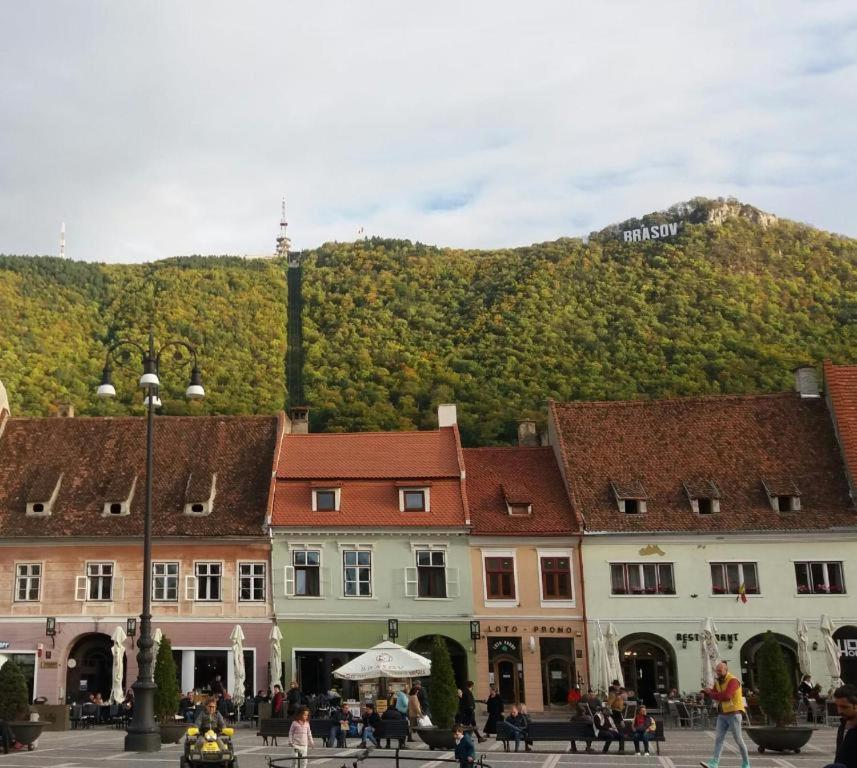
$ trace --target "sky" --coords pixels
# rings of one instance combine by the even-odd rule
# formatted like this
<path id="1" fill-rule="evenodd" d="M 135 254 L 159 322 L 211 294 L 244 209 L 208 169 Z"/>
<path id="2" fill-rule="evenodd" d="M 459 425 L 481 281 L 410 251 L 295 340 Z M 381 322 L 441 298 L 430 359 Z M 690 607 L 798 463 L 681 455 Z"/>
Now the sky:
<path id="1" fill-rule="evenodd" d="M 0 0 L 0 253 L 58 254 L 60 225 L 66 223 L 68 257 L 86 261 L 137 262 L 193 253 L 265 255 L 274 252 L 283 195 L 294 249 L 369 236 L 395 237 L 444 246 L 475 248 L 513 247 L 582 234 L 698 196 L 732 196 L 778 215 L 857 237 L 857 5 L 852 0 L 682 1 L 468 0 L 316 0 L 308 1 Z"/>

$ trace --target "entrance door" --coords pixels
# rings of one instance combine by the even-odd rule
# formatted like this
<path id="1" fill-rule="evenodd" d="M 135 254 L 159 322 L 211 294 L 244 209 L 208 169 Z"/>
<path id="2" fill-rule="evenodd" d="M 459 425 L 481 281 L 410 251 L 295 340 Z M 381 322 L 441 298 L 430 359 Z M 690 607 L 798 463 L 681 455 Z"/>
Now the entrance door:
<path id="1" fill-rule="evenodd" d="M 543 661 L 542 677 L 544 702 L 548 704 L 566 704 L 568 693 L 571 687 L 572 671 L 572 664 L 569 658 L 565 656 L 553 656 Z"/>
<path id="2" fill-rule="evenodd" d="M 495 681 L 497 689 L 504 703 L 514 703 L 520 701 L 517 668 L 517 661 L 509 657 L 498 657 L 494 663 Z"/>

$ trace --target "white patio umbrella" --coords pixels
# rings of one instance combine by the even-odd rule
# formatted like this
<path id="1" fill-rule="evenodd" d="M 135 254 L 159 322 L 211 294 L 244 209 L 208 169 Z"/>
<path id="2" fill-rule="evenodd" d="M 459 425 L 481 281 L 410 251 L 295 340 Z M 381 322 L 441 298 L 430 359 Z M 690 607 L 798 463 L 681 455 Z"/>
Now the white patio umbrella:
<path id="1" fill-rule="evenodd" d="M 157 661 L 158 652 L 164 636 L 162 631 L 159 627 L 155 629 L 153 636 L 153 644 L 152 648 L 153 660 L 153 669 L 155 668 Z"/>
<path id="2" fill-rule="evenodd" d="M 596 690 L 605 694 L 612 682 L 611 673 L 611 667 L 609 655 L 607 648 L 607 642 L 600 621 L 596 621 L 596 635 L 595 650 L 596 660 L 595 669 L 595 678 L 594 682 Z"/>
<path id="3" fill-rule="evenodd" d="M 269 635 L 270 647 L 270 688 L 273 693 L 274 685 L 281 685 L 281 672 L 282 664 L 281 645 L 280 643 L 283 637 L 278 625 L 274 624 Z"/>
<path id="4" fill-rule="evenodd" d="M 610 684 L 616 679 L 620 686 L 624 687 L 622 667 L 618 649 L 618 632 L 613 623 L 609 623 L 605 637 L 607 651 L 607 655 L 609 662 L 609 670 Z"/>
<path id="5" fill-rule="evenodd" d="M 245 696 L 245 686 L 246 676 L 243 651 L 243 644 L 245 636 L 240 625 L 235 625 L 230 635 L 233 653 L 233 674 L 232 697 L 236 706 L 240 706 L 244 702 Z"/>
<path id="6" fill-rule="evenodd" d="M 332 672 L 335 677 L 348 680 L 361 680 L 385 677 L 393 678 L 426 676 L 430 674 L 431 668 L 430 660 L 390 641 L 385 641 L 377 645 Z"/>
<path id="7" fill-rule="evenodd" d="M 125 649 L 125 642 L 128 636 L 121 626 L 117 626 L 111 636 L 113 642 L 112 649 L 113 662 L 112 669 L 112 685 L 109 703 L 121 703 L 124 699 L 123 680 Z"/>
<path id="8" fill-rule="evenodd" d="M 810 649 L 806 622 L 802 619 L 796 619 L 796 627 L 798 658 L 798 662 L 800 670 L 803 675 L 811 675 L 811 664 Z"/>
<path id="9" fill-rule="evenodd" d="M 710 617 L 704 620 L 700 640 L 701 670 L 701 681 L 704 688 L 708 689 L 713 687 L 715 675 L 714 669 L 720 658 L 720 654 L 716 635 L 717 629 L 713 619 Z"/>
<path id="10" fill-rule="evenodd" d="M 829 676 L 833 679 L 831 685 L 835 688 L 842 685 L 841 677 L 840 652 L 832 636 L 835 628 L 830 618 L 825 613 L 820 620 L 820 628 L 823 640 Z"/>

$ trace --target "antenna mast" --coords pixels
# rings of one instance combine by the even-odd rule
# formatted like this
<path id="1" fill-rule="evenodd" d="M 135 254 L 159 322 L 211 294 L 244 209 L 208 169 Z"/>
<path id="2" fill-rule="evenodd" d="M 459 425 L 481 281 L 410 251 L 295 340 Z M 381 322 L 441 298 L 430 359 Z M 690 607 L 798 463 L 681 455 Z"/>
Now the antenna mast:
<path id="1" fill-rule="evenodd" d="M 62 222 L 61 227 L 60 239 L 59 258 L 62 259 L 66 259 L 65 250 L 65 222 Z"/>
<path id="2" fill-rule="evenodd" d="M 286 204 L 285 197 L 282 197 L 282 204 L 280 226 L 280 233 L 276 240 L 276 249 L 275 256 L 283 258 L 288 258 L 290 243 L 287 233 L 288 223 L 286 219 Z"/>

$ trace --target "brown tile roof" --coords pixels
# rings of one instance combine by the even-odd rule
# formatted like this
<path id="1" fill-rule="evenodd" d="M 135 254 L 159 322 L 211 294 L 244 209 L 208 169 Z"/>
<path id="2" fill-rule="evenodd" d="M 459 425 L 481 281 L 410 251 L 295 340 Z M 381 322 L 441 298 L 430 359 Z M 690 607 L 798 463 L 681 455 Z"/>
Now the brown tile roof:
<path id="1" fill-rule="evenodd" d="M 0 441 L 0 536 L 141 536 L 145 494 L 145 465 L 146 423 L 144 418 L 9 418 Z M 260 535 L 264 531 L 278 422 L 277 417 L 160 416 L 155 418 L 154 535 Z M 205 501 L 208 497 L 212 472 L 218 475 L 216 495 L 211 516 L 194 519 L 183 514 L 189 478 L 205 478 Z M 60 471 L 64 475 L 51 516 L 26 517 L 26 502 L 47 501 L 34 495 L 51 494 Z M 135 474 L 137 479 L 129 516 L 102 517 L 104 503 L 127 500 Z"/>
<path id="2" fill-rule="evenodd" d="M 539 447 L 513 447 L 509 448 L 483 448 L 463 450 L 466 473 L 466 485 L 473 535 L 571 535 L 581 532 L 572 511 L 552 449 Z M 532 514 L 528 516 L 509 516 L 506 501 L 532 504 Z"/>
<path id="3" fill-rule="evenodd" d="M 824 378 L 827 395 L 832 407 L 842 452 L 850 475 L 853 493 L 857 494 L 857 365 L 846 366 L 834 365 L 827 359 L 824 363 Z"/>
<path id="4" fill-rule="evenodd" d="M 555 427 L 575 507 L 586 521 L 586 530 L 623 532 L 821 529 L 857 525 L 857 515 L 849 502 L 847 485 L 829 414 L 822 399 L 801 399 L 796 393 L 755 396 L 722 396 L 652 401 L 549 403 L 549 416 Z M 610 479 L 631 477 L 638 479 L 646 491 L 646 513 L 633 515 L 619 514 Z M 696 515 L 691 509 L 684 482 L 704 477 L 720 490 L 720 512 L 710 515 Z M 800 513 L 773 512 L 762 481 L 778 484 L 786 480 L 801 490 Z"/>
<path id="5" fill-rule="evenodd" d="M 379 433 L 323 433 L 300 435 L 284 435 L 277 468 L 277 478 L 374 479 L 386 478 L 409 479 L 460 476 L 456 431 L 452 427 L 430 431 L 387 432 Z"/>
<path id="6" fill-rule="evenodd" d="M 457 429 L 451 427 L 430 431 L 367 433 L 328 433 L 301 435 L 284 435 L 279 453 L 272 519 L 274 525 L 301 527 L 313 526 L 336 527 L 374 526 L 379 527 L 461 527 L 467 524 L 465 503 L 461 478 L 462 467 Z M 430 486 L 430 512 L 399 512 L 399 488 L 410 482 L 415 486 Z M 329 487 L 341 487 L 341 503 L 339 512 L 312 512 L 311 501 L 312 488 L 324 486 L 324 480 Z"/>

